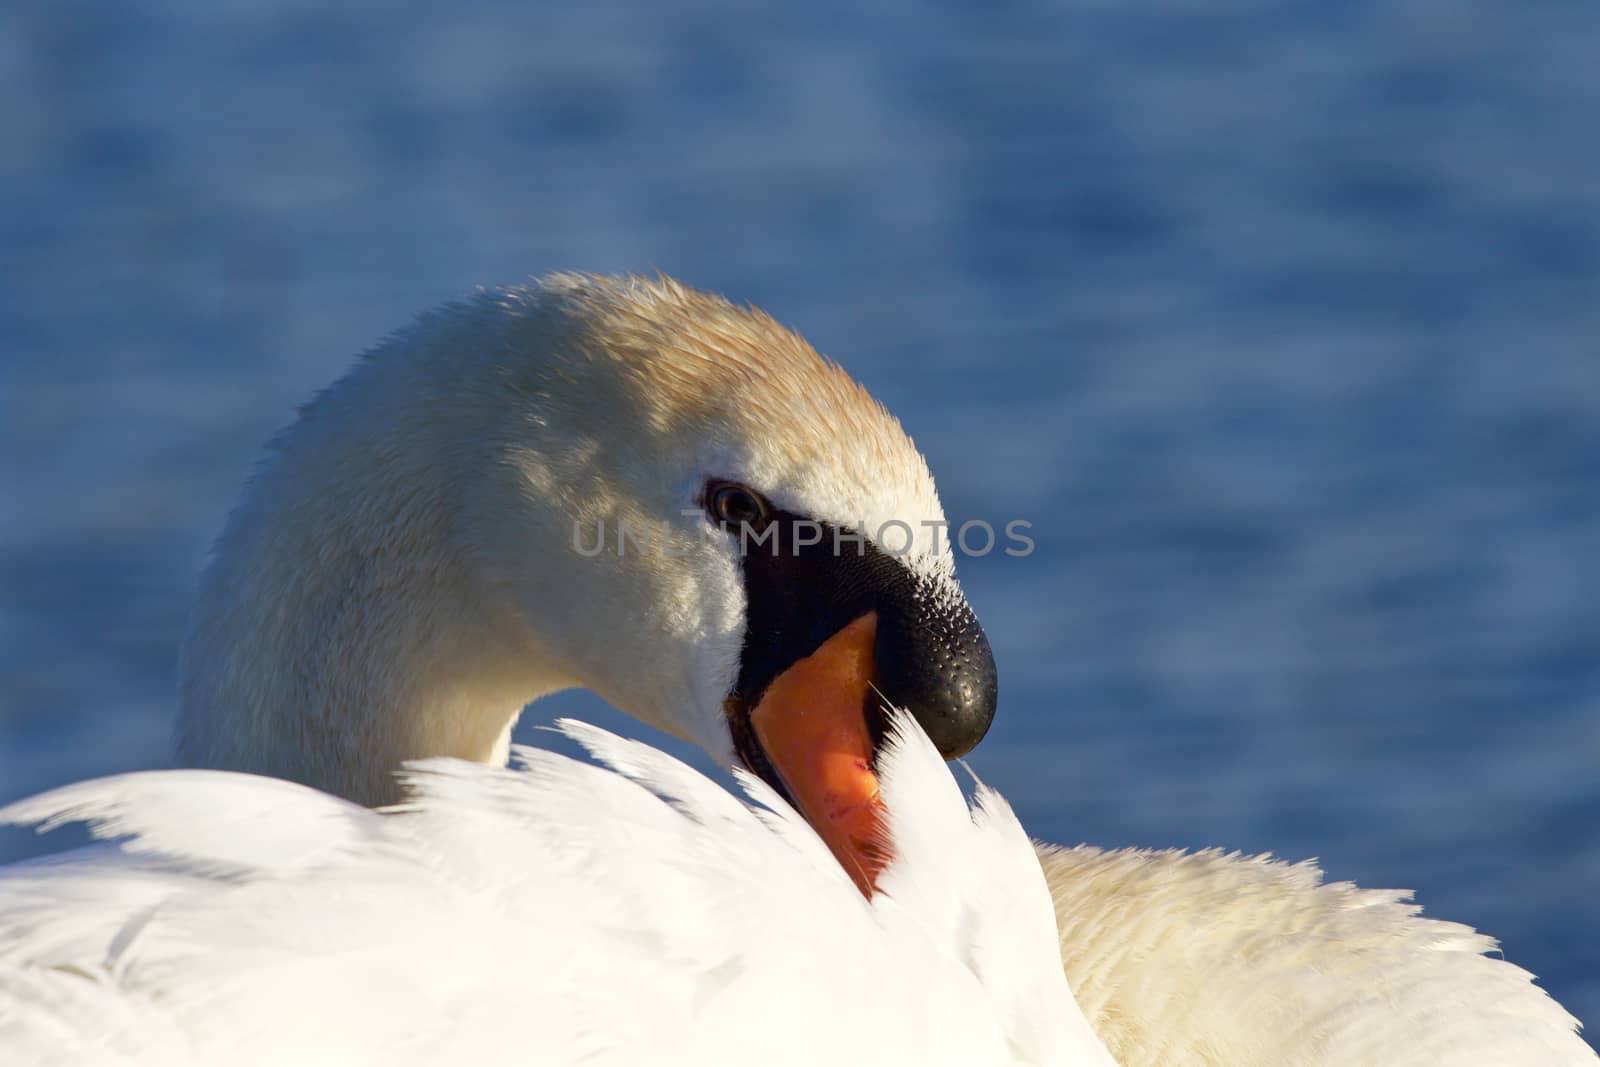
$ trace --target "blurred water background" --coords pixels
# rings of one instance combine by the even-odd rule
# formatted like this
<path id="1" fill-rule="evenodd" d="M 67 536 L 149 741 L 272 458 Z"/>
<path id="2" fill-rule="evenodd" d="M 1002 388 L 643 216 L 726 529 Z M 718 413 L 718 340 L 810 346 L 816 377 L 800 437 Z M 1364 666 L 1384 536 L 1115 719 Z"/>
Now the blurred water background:
<path id="1" fill-rule="evenodd" d="M 791 5 L 762 11 L 710 0 L 663 5 L 172 0 L 84 5 L 20 0 L 0 12 L 0 801 L 83 776 L 160 765 L 166 759 L 176 645 L 201 557 L 262 440 L 359 351 L 416 311 L 473 288 L 558 268 L 665 271 L 766 307 L 853 369 L 903 419 L 929 456 L 951 517 L 1034 521 L 1035 555 L 966 560 L 961 572 L 1001 663 L 1002 715 L 972 762 L 1041 838 L 1108 845 L 1210 846 L 1320 858 L 1331 878 L 1415 888 L 1429 913 L 1484 927 L 1581 1017 L 1600 1025 L 1600 74 L 1600 6 L 1589 0 L 1459 0 Z M 521 730 L 565 712 L 644 731 L 571 693 L 532 708 Z M 0 858 L 40 847 L 11 832 Z"/>

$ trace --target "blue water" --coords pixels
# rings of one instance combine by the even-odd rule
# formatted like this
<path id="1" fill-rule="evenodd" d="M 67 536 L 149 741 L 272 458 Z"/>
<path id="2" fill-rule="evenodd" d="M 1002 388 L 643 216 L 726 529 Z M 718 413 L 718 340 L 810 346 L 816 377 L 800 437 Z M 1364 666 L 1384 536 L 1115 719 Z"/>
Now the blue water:
<path id="1" fill-rule="evenodd" d="M 1223 846 L 1321 859 L 1332 878 L 1416 889 L 1429 912 L 1484 927 L 1581 1017 L 1600 1025 L 1600 185 L 1600 6 L 1590 0 L 997 4 L 807 4 L 761 14 L 708 0 L 660 6 L 175 1 L 82 5 L 23 0 L 0 11 L 0 801 L 85 775 L 158 765 L 166 758 L 175 647 L 200 559 L 260 441 L 364 347 L 417 310 L 472 288 L 556 268 L 662 270 L 765 306 L 849 366 L 904 419 L 932 462 L 951 516 L 1033 520 L 1037 553 L 964 562 L 962 575 L 1001 664 L 1002 715 L 973 762 L 1042 838 L 1109 845 Z M 595 700 L 566 695 L 526 715 L 604 714 Z M 0 856 L 37 847 L 12 834 Z"/>

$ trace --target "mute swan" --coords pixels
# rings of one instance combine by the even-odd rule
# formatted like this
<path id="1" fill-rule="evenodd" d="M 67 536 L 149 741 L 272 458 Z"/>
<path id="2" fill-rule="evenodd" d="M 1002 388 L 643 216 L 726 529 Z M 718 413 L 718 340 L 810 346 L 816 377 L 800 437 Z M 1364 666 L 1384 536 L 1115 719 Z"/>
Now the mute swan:
<path id="1" fill-rule="evenodd" d="M 879 758 L 889 859 L 868 902 L 809 828 L 759 778 L 743 778 L 764 817 L 658 750 L 572 723 L 564 726 L 611 771 L 531 748 L 515 751 L 516 771 L 440 758 L 409 765 L 410 801 L 386 816 L 289 782 L 217 771 L 146 772 L 71 786 L 13 807 L 8 817 L 30 821 L 92 820 L 102 833 L 133 836 L 114 863 L 102 855 L 72 876 L 44 863 L 6 879 L 0 952 L 0 1059 L 12 1066 L 371 1064 L 797 1065 L 883 1063 L 1116 1067 L 1071 1000 L 1054 948 L 1052 905 L 1030 842 L 1003 801 L 982 788 L 971 814 L 952 776 L 913 720 L 899 719 Z M 22 941 L 34 960 L 70 960 L 73 970 L 7 966 Z M 82 907 L 62 915 L 62 888 Z"/>
<path id="2" fill-rule="evenodd" d="M 799 808 L 864 891 L 887 858 L 874 845 L 882 811 L 871 761 L 884 727 L 866 687 L 911 710 L 946 757 L 975 745 L 995 712 L 994 660 L 936 536 L 943 516 L 925 463 L 895 422 L 846 376 L 768 318 L 668 282 L 563 276 L 444 308 L 390 339 L 310 405 L 274 446 L 231 518 L 203 579 L 181 670 L 178 751 L 189 764 L 287 777 L 370 806 L 399 799 L 391 771 L 407 760 L 444 755 L 503 765 L 517 711 L 534 696 L 579 684 L 730 763 L 736 757 Z M 1394 893 L 1320 884 L 1316 869 L 1217 854 L 1123 853 L 1043 848 L 1067 975 L 1097 1030 L 1123 1065 L 1597 1063 L 1564 1011 L 1466 927 L 1421 918 Z M 730 528 L 775 531 L 784 551 L 744 550 Z M 623 524 L 658 536 L 654 552 L 618 543 Z M 905 530 L 905 552 L 879 535 Z"/>

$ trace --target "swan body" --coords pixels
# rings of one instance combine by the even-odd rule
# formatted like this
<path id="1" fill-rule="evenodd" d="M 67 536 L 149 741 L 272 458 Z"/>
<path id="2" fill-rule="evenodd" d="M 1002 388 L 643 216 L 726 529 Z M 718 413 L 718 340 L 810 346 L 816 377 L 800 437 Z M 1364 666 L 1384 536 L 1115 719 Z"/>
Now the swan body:
<path id="1" fill-rule="evenodd" d="M 1578 1021 L 1532 981 L 1532 974 L 1493 954 L 1496 941 L 1461 924 L 1423 917 L 1404 891 L 1361 889 L 1349 883 L 1324 883 L 1317 865 L 1211 851 L 1195 852 L 1039 847 L 1040 858 L 1055 904 L 1062 960 L 1077 1002 L 1122 1067 L 1581 1067 L 1594 1067 L 1600 1060 L 1578 1034 Z"/>
<path id="2" fill-rule="evenodd" d="M 568 1016 L 532 999 L 583 994 L 558 985 L 567 968 L 592 963 L 536 909 L 573 896 L 572 868 L 602 870 L 633 890 L 570 903 L 574 934 L 608 946 L 609 930 L 674 952 L 635 954 L 618 1009 L 682 1035 L 683 990 L 720 988 L 713 1002 L 759 1004 L 782 985 L 727 940 L 761 933 L 745 899 L 797 953 L 841 924 L 911 915 L 982 981 L 954 980 L 991 1009 L 1018 1062 L 1030 1062 L 1028 1027 L 1074 1029 L 1085 1014 L 1122 1065 L 1596 1064 L 1569 1015 L 1468 928 L 1419 917 L 1397 894 L 1322 883 L 1316 869 L 1240 857 L 1041 848 L 1060 933 L 1033 918 L 992 957 L 954 931 L 1029 914 L 1038 868 L 1009 859 L 985 882 L 963 860 L 961 818 L 893 810 L 925 797 L 877 783 L 885 703 L 906 707 L 945 757 L 975 745 L 996 707 L 994 659 L 956 580 L 933 478 L 902 427 L 837 367 L 767 317 L 668 281 L 559 276 L 442 308 L 375 348 L 276 439 L 228 522 L 202 579 L 180 669 L 179 756 L 186 765 L 287 779 L 160 777 L 113 781 L 13 811 L 46 821 L 86 814 L 135 840 L 117 852 L 29 867 L 0 877 L 0 957 L 10 962 L 5 996 L 28 1007 L 29 1041 L 115 1031 L 115 1043 L 198 1040 L 211 986 L 242 991 L 203 1039 L 237 1045 L 298 1039 L 271 1006 L 304 983 L 322 993 L 306 1027 L 360 1063 L 361 1048 L 446 1048 L 524 1011 L 563 1040 Z M 577 685 L 753 774 L 815 828 L 863 897 L 811 907 L 766 882 L 788 868 L 762 851 L 785 847 L 818 861 L 791 817 L 770 824 L 771 840 L 697 792 L 686 824 L 670 803 L 607 830 L 620 781 L 527 755 L 538 775 L 431 762 L 407 772 L 417 799 L 403 816 L 364 810 L 405 800 L 396 769 L 441 756 L 502 767 L 519 709 L 542 694 Z M 788 973 L 788 996 L 825 998 L 837 976 L 803 968 Z M 768 1014 L 773 1061 L 813 1028 Z M 694 969 L 693 945 L 724 945 L 738 965 Z M 884 1037 L 901 1063 L 927 1034 L 916 1025 Z M 525 950 L 490 959 L 473 931 L 491 929 Z M 748 550 L 750 529 L 781 537 L 784 553 Z M 804 541 L 806 529 L 857 538 L 855 549 Z M 646 530 L 655 549 L 626 550 L 622 527 Z M 1041 946 L 1072 987 L 1039 978 Z M 351 953 L 295 960 L 331 937 Z M 875 941 L 926 965 L 930 947 Z M 615 1019 L 588 1034 L 646 1035 Z M 422 957 L 463 963 L 416 975 Z M 487 1039 L 481 1058 L 491 1062 L 509 1046 Z M 760 861 L 728 869 L 739 846 Z"/>
<path id="3" fill-rule="evenodd" d="M 938 753 L 907 719 L 879 758 L 894 855 L 872 900 L 864 899 L 808 825 L 757 778 L 742 778 L 758 809 L 656 750 L 577 723 L 565 726 L 606 768 L 535 749 L 518 749 L 513 770 L 437 758 L 410 766 L 406 804 L 387 816 L 279 779 L 208 771 L 146 772 L 77 785 L 15 805 L 0 818 L 47 823 L 85 819 L 125 842 L 69 863 L 31 865 L 0 881 L 0 1048 L 8 1065 L 363 1064 L 750 1064 L 878 1063 L 1112 1065 L 1073 1003 L 1055 953 L 1050 900 L 1029 842 L 1002 799 L 981 787 L 971 812 Z"/>

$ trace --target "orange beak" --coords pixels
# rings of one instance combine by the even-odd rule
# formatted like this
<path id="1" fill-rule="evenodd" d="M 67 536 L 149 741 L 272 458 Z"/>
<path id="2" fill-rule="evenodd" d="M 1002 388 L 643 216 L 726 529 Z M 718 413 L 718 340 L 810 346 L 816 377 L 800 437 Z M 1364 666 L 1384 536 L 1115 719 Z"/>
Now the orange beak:
<path id="1" fill-rule="evenodd" d="M 772 681 L 750 718 L 753 732 L 790 795 L 865 896 L 872 896 L 875 880 L 886 863 L 878 780 L 872 768 L 873 744 L 863 710 L 873 676 L 873 655 L 877 624 L 876 612 L 868 612 L 839 630 L 811 655 L 797 661 Z"/>

